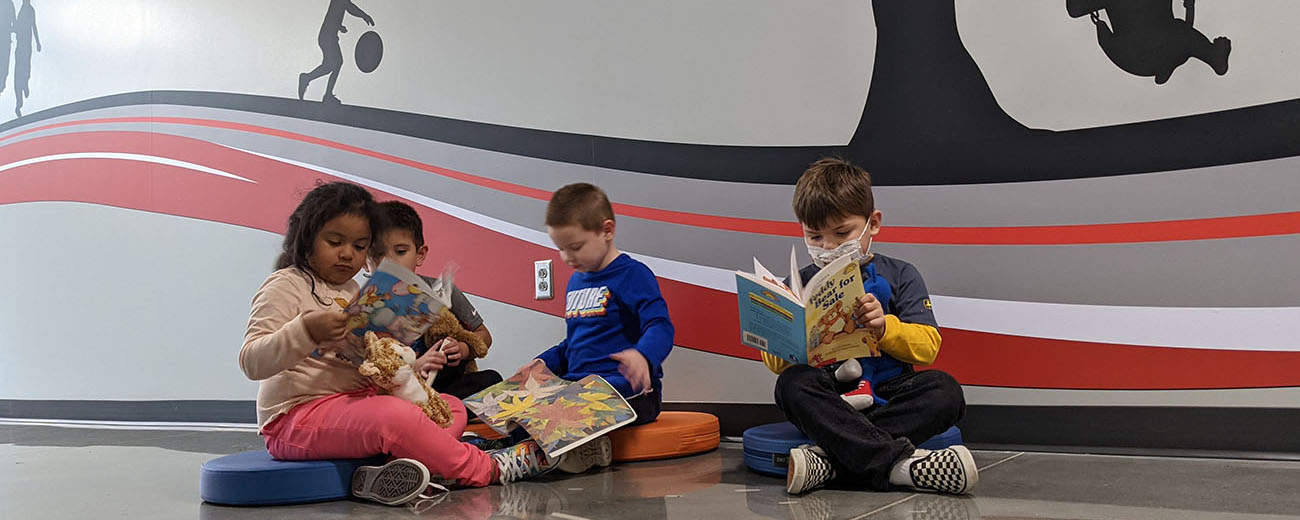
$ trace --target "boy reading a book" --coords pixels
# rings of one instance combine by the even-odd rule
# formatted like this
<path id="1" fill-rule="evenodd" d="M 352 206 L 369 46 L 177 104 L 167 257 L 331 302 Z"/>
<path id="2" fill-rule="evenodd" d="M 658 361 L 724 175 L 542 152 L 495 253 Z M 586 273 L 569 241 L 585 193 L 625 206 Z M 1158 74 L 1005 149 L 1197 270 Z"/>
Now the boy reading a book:
<path id="1" fill-rule="evenodd" d="M 502 375 L 492 370 L 467 372 L 467 366 L 473 358 L 473 351 L 466 343 L 449 339 L 441 345 L 441 354 L 428 352 L 432 346 L 431 338 L 426 335 L 411 345 L 419 357 L 415 369 L 424 377 L 431 371 L 438 371 L 432 383 L 434 390 L 464 399 L 502 380 Z M 380 231 L 369 252 L 368 267 L 372 273 L 384 258 L 394 260 L 413 272 L 424 262 L 429 249 L 424 240 L 422 220 L 412 207 L 400 201 L 389 201 L 377 204 L 385 220 L 385 227 Z M 480 337 L 487 346 L 491 347 L 492 337 L 478 312 L 461 290 L 453 285 L 450 309 L 463 328 Z M 432 287 L 437 279 L 423 277 Z"/>
<path id="2" fill-rule="evenodd" d="M 562 260 L 575 271 L 568 281 L 566 297 L 566 337 L 557 345 L 541 353 L 532 363 L 544 363 L 551 372 L 567 380 L 578 380 L 590 374 L 602 376 L 626 398 L 638 415 L 633 425 L 655 421 L 661 410 L 662 365 L 673 347 L 674 329 L 654 273 L 645 265 L 618 250 L 614 245 L 615 219 L 609 199 L 599 187 L 585 183 L 567 185 L 553 193 L 547 208 L 545 221 L 549 236 L 558 249 Z"/>
<path id="3" fill-rule="evenodd" d="M 871 240 L 881 229 L 882 211 L 875 210 L 870 177 L 865 170 L 840 159 L 822 159 L 812 164 L 796 183 L 793 206 L 814 264 L 799 271 L 802 281 L 811 278 L 819 269 L 845 254 L 858 260 L 867 293 L 853 303 L 852 318 L 877 338 L 880 356 L 859 358 L 867 381 L 839 381 L 835 376 L 839 363 L 821 367 L 793 364 L 764 353 L 764 365 L 779 375 L 775 388 L 775 402 L 790 421 L 817 445 L 792 448 L 788 462 L 787 491 L 792 494 L 806 493 L 836 479 L 847 484 L 883 490 L 898 486 L 956 494 L 967 493 L 978 481 L 977 469 L 968 450 L 961 445 L 931 452 L 915 446 L 955 425 L 965 411 L 962 387 L 949 375 L 938 370 L 914 371 L 913 366 L 927 366 L 935 361 L 941 341 L 925 285 L 917 269 L 907 262 L 869 251 Z M 870 392 L 889 402 L 859 412 L 841 394 Z"/>

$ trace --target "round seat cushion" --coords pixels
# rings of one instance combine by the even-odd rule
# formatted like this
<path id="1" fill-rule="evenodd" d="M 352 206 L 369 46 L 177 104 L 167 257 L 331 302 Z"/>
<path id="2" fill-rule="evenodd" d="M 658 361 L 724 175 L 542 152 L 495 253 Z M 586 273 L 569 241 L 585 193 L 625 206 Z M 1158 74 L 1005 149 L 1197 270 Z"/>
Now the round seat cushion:
<path id="1" fill-rule="evenodd" d="M 304 503 L 340 499 L 350 496 L 351 479 L 354 471 L 360 466 L 384 464 L 385 456 L 366 459 L 325 460 L 313 461 L 281 461 L 273 459 L 267 450 L 256 450 L 219 457 L 203 464 L 200 473 L 200 496 L 206 502 L 228 505 L 271 505 Z"/>
<path id="2" fill-rule="evenodd" d="M 757 426 L 747 429 L 743 434 L 742 440 L 745 465 L 752 470 L 769 475 L 785 476 L 787 472 L 787 463 L 790 450 L 801 445 L 814 443 L 805 436 L 790 422 L 781 422 Z M 935 450 L 962 443 L 960 430 L 955 426 L 921 444 L 920 448 Z"/>
<path id="3" fill-rule="evenodd" d="M 613 451 L 613 460 L 619 462 L 654 460 L 697 454 L 716 449 L 720 442 L 719 420 L 711 414 L 696 412 L 667 411 L 661 413 L 654 422 L 641 425 L 620 428 L 610 433 Z"/>
<path id="4" fill-rule="evenodd" d="M 496 439 L 504 437 L 504 435 L 496 431 L 486 424 L 481 422 L 474 422 L 467 424 L 465 431 L 473 433 L 487 439 Z"/>

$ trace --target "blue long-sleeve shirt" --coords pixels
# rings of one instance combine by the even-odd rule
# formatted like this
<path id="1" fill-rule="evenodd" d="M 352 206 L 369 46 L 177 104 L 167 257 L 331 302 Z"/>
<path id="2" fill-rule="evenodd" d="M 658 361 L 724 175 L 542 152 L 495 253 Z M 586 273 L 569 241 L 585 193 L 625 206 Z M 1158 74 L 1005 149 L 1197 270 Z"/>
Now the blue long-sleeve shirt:
<path id="1" fill-rule="evenodd" d="M 652 385 L 655 392 L 661 392 L 662 364 L 673 347 L 674 329 L 654 274 L 647 266 L 623 253 L 602 270 L 589 273 L 575 272 L 568 281 L 566 296 L 566 339 L 538 356 L 552 372 L 568 380 L 577 380 L 590 374 L 601 375 L 626 398 L 634 395 L 629 382 L 618 372 L 618 362 L 608 356 L 633 347 L 644 356 L 648 363 Z"/>

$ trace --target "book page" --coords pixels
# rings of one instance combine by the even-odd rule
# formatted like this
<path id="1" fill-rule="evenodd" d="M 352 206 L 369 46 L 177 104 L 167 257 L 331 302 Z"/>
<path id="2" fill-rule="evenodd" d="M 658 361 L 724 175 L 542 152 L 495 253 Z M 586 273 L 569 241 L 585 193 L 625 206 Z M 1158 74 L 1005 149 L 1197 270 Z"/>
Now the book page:
<path id="1" fill-rule="evenodd" d="M 345 337 L 332 353 L 323 355 L 319 349 L 313 352 L 312 357 L 330 356 L 359 366 L 364 360 L 366 347 L 364 338 L 365 332 L 374 332 L 379 336 L 393 338 L 408 346 L 415 342 L 433 323 L 441 309 L 450 305 L 450 283 L 443 281 L 437 289 L 429 286 L 422 278 L 394 261 L 385 259 L 370 277 L 357 296 L 350 303 L 337 298 L 336 302 L 349 316 Z"/>
<path id="2" fill-rule="evenodd" d="M 543 364 L 527 372 L 517 373 L 506 380 L 465 399 L 463 403 L 496 431 L 505 433 L 517 427 L 525 429 L 548 457 L 556 457 L 621 426 L 634 422 L 637 415 L 620 393 L 599 375 L 590 375 L 578 381 L 567 381 L 551 373 Z"/>

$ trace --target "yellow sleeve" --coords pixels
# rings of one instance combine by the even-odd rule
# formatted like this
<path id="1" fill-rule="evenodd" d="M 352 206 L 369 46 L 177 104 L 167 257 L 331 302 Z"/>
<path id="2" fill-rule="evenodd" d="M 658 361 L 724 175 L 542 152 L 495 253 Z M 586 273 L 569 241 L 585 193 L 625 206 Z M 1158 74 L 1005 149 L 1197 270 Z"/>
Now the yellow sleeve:
<path id="1" fill-rule="evenodd" d="M 879 344 L 880 350 L 901 361 L 915 365 L 924 366 L 931 365 L 936 359 L 942 340 L 938 330 L 934 327 L 922 324 L 901 322 L 897 317 L 888 313 L 885 317 L 886 322 L 885 333 Z"/>
<path id="2" fill-rule="evenodd" d="M 779 374 L 788 368 L 794 364 L 762 351 L 761 355 L 764 365 L 771 371 L 776 374 Z"/>

